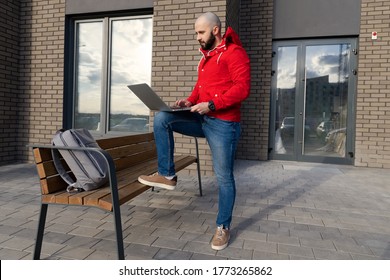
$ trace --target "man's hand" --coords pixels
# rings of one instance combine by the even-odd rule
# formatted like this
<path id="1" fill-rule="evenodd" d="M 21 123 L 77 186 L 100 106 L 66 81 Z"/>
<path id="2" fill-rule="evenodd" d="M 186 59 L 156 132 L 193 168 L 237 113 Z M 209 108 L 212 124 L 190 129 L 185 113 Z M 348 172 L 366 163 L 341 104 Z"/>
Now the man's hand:
<path id="1" fill-rule="evenodd" d="M 196 112 L 200 114 L 201 115 L 208 114 L 206 113 L 210 112 L 210 110 L 208 104 L 210 103 L 206 102 L 201 102 L 203 103 L 199 103 L 193 106 L 192 105 L 191 112 Z"/>
<path id="2" fill-rule="evenodd" d="M 180 99 L 182 100 L 178 100 L 175 102 L 175 106 L 178 107 L 191 107 L 192 105 L 193 104 L 186 99 Z"/>

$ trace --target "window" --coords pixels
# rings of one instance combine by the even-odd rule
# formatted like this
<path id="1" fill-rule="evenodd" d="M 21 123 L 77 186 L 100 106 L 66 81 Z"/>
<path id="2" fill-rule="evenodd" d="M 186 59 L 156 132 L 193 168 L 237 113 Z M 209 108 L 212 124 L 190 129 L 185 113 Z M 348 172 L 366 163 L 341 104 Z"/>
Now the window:
<path id="1" fill-rule="evenodd" d="M 139 133 L 149 131 L 149 110 L 126 86 L 130 84 L 143 83 L 151 83 L 152 35 L 152 16 L 147 16 L 136 17 L 104 18 L 89 20 L 75 20 L 74 25 L 74 36 L 73 91 L 73 103 L 72 126 L 76 128 L 86 128 L 99 134 L 116 133 Z"/>

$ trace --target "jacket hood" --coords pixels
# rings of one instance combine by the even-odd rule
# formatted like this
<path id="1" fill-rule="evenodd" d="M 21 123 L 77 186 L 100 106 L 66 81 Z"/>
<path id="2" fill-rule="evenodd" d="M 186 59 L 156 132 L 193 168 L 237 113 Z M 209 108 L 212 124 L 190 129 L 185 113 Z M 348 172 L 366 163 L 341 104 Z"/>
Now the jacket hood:
<path id="1" fill-rule="evenodd" d="M 242 42 L 241 42 L 237 33 L 230 27 L 228 27 L 225 34 L 224 34 L 223 38 L 225 41 L 227 45 L 232 44 L 230 43 L 235 44 L 239 46 L 242 46 Z"/>
<path id="2" fill-rule="evenodd" d="M 240 46 L 242 46 L 242 44 L 237 33 L 230 27 L 228 27 L 225 34 L 223 35 L 222 40 L 222 41 L 218 46 L 211 50 L 204 50 L 200 47 L 199 50 L 203 55 L 205 57 L 214 55 L 218 53 L 224 52 L 224 51 L 228 45 L 233 44 Z M 217 52 L 215 51 L 218 50 Z"/>

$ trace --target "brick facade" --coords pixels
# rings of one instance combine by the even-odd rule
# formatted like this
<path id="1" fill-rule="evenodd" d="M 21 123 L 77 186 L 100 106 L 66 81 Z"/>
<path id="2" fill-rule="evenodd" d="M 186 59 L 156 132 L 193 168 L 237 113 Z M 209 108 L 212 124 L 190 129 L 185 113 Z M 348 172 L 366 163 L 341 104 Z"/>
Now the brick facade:
<path id="1" fill-rule="evenodd" d="M 55 131 L 62 127 L 63 109 L 63 68 L 64 60 L 65 0 L 53 0 L 49 1 L 35 0 L 30 1 L 25 0 L 21 1 L 20 20 L 20 50 L 19 54 L 20 62 L 20 77 L 19 81 L 20 89 L 20 95 L 19 99 L 21 104 L 19 122 L 19 139 L 21 147 L 29 143 L 48 143 Z M 22 158 L 26 157 L 25 152 Z"/>
<path id="2" fill-rule="evenodd" d="M 361 27 L 359 43 L 359 55 L 356 118 L 356 153 L 355 166 L 363 166 L 385 168 L 390 168 L 390 58 L 390 1 L 374 0 L 362 0 L 361 19 Z M 378 40 L 371 40 L 371 34 L 372 30 L 378 32 Z"/>
<path id="3" fill-rule="evenodd" d="M 237 152 L 237 157 L 242 159 L 257 160 L 268 160 L 268 144 L 269 126 L 270 104 L 271 81 L 272 61 L 272 36 L 273 14 L 273 0 L 241 0 L 240 23 L 240 36 L 251 60 L 251 96 L 243 103 L 243 112 L 242 124 L 243 132 Z"/>
<path id="4" fill-rule="evenodd" d="M 18 162 L 24 162 L 31 159 L 29 150 L 24 147 L 29 143 L 48 143 L 55 131 L 62 126 L 63 116 L 63 101 L 65 5 L 66 0 L 24 0 L 18 1 L 0 0 L 0 109 L 2 113 L 0 120 L 0 165 Z M 251 59 L 252 77 L 252 89 L 250 98 L 243 103 L 243 132 L 237 153 L 237 158 L 255 160 L 267 160 L 268 147 L 271 81 L 273 10 L 275 0 L 232 0 L 210 1 L 184 0 L 154 0 L 154 27 L 152 73 L 152 85 L 168 103 L 189 95 L 196 81 L 196 68 L 200 57 L 194 31 L 194 20 L 205 11 L 212 11 L 219 15 L 222 21 L 224 31 L 227 25 L 232 25 L 238 32 Z M 390 0 L 362 0 L 361 29 L 359 40 L 359 53 L 356 118 L 355 165 L 373 167 L 390 168 L 390 103 L 389 82 Z M 210 152 L 207 144 L 202 138 L 200 142 L 201 162 L 205 174 L 212 173 L 212 166 Z M 193 139 L 176 135 L 178 152 L 194 152 Z M 371 40 L 371 31 L 378 31 L 378 41 Z"/>

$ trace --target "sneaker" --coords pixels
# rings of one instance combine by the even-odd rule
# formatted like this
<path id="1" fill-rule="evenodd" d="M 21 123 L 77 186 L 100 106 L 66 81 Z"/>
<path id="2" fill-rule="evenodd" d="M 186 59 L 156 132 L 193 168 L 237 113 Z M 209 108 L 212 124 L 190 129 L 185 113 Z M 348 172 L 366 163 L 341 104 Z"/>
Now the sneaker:
<path id="1" fill-rule="evenodd" d="M 230 234 L 228 229 L 224 229 L 222 225 L 220 226 L 218 226 L 215 234 L 213 237 L 211 247 L 215 250 L 221 250 L 225 249 L 228 245 L 229 237 L 230 239 Z"/>
<path id="2" fill-rule="evenodd" d="M 154 187 L 158 187 L 163 188 L 169 190 L 174 190 L 176 186 L 177 182 L 177 176 L 176 176 L 171 180 L 168 179 L 163 176 L 162 176 L 157 173 L 154 174 L 149 176 L 145 175 L 142 175 L 138 177 L 138 181 L 143 184 Z"/>

